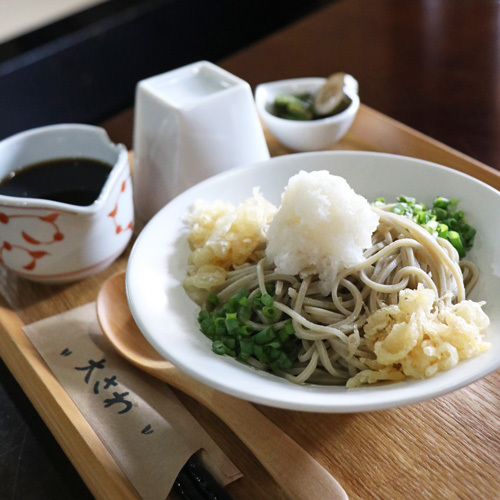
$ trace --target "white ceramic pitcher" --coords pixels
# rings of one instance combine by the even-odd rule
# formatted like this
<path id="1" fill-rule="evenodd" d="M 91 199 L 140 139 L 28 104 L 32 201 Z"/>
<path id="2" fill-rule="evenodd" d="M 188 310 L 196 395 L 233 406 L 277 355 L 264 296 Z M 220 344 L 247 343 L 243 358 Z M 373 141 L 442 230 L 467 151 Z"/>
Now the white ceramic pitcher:
<path id="1" fill-rule="evenodd" d="M 201 61 L 139 82 L 136 91 L 134 130 L 134 201 L 138 217 L 146 221 L 175 196 L 195 184 L 211 176 L 233 167 L 269 159 L 269 152 L 255 106 L 251 89 L 248 83 L 208 61 Z"/>

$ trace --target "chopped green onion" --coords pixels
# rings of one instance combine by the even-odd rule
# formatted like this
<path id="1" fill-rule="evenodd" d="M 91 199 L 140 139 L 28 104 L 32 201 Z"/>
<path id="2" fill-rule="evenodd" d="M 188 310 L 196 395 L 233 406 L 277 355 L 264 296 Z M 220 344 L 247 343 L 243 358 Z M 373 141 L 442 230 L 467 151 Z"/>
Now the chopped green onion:
<path id="1" fill-rule="evenodd" d="M 241 323 L 245 323 L 249 321 L 252 313 L 250 307 L 245 307 L 241 306 L 238 310 L 237 316 L 239 320 Z"/>
<path id="2" fill-rule="evenodd" d="M 202 332 L 207 336 L 210 330 L 210 327 L 214 324 L 211 318 L 205 318 L 200 321 L 200 327 Z"/>
<path id="3" fill-rule="evenodd" d="M 208 297 L 208 303 L 212 309 L 215 309 L 217 306 L 219 302 L 218 296 L 214 293 L 210 293 Z"/>
<path id="4" fill-rule="evenodd" d="M 268 346 L 266 345 L 264 349 L 266 353 L 268 358 L 270 361 L 274 361 L 278 360 L 282 353 L 281 349 L 279 349 L 279 347 Z"/>
<path id="5" fill-rule="evenodd" d="M 228 349 L 227 348 L 222 341 L 217 341 L 219 340 L 212 342 L 212 350 L 217 354 L 221 355 L 226 354 L 226 353 Z"/>
<path id="6" fill-rule="evenodd" d="M 215 326 L 215 335 L 216 337 L 220 337 L 225 335 L 228 333 L 225 322 L 224 318 L 217 318 L 214 322 Z"/>
<path id="7" fill-rule="evenodd" d="M 223 342 L 225 346 L 233 350 L 235 349 L 236 345 L 236 339 L 231 337 L 226 337 L 222 338 L 222 342 Z"/>
<path id="8" fill-rule="evenodd" d="M 239 353 L 238 358 L 243 361 L 247 361 L 249 357 L 253 354 L 253 350 L 254 344 L 253 340 L 249 339 L 242 339 L 239 344 L 240 348 L 240 352 Z"/>
<path id="9" fill-rule="evenodd" d="M 253 349 L 253 353 L 256 358 L 263 364 L 267 364 L 268 359 L 267 355 L 264 350 L 263 346 L 256 344 L 254 344 Z"/>
<path id="10" fill-rule="evenodd" d="M 408 204 L 409 205 L 413 205 L 416 203 L 416 199 L 414 197 L 410 197 L 402 195 L 397 200 L 397 201 Z"/>
<path id="11" fill-rule="evenodd" d="M 237 314 L 235 313 L 229 313 L 226 315 L 225 324 L 228 333 L 231 334 L 236 334 L 239 328 L 239 322 L 237 318 Z"/>
<path id="12" fill-rule="evenodd" d="M 267 307 L 269 306 L 264 306 L 262 309 L 262 315 L 268 319 L 273 319 L 277 316 L 278 312 L 278 310 L 273 306 Z"/>
<path id="13" fill-rule="evenodd" d="M 449 231 L 448 236 L 450 242 L 457 251 L 459 255 L 460 259 L 461 258 L 465 257 L 465 250 L 459 234 L 458 232 L 454 231 Z"/>
<path id="14" fill-rule="evenodd" d="M 250 357 L 254 357 L 272 370 L 288 370 L 297 358 L 301 343 L 295 335 L 292 320 L 287 320 L 277 333 L 271 324 L 257 331 L 251 326 L 253 321 L 262 321 L 262 316 L 271 322 L 277 318 L 279 311 L 274 305 L 275 283 L 266 284 L 266 293 L 256 292 L 250 300 L 250 292 L 245 289 L 240 289 L 222 305 L 217 294 L 209 294 L 207 302 L 207 309 L 200 310 L 198 317 L 201 332 L 212 340 L 212 350 L 219 355 L 228 355 L 247 363 Z"/>
<path id="15" fill-rule="evenodd" d="M 277 361 L 278 367 L 284 370 L 290 369 L 292 366 L 292 361 L 287 355 L 285 352 L 281 352 L 281 354 Z"/>
<path id="16" fill-rule="evenodd" d="M 430 220 L 428 223 L 423 226 L 428 232 L 432 234 L 436 231 L 438 226 L 438 222 L 435 220 Z"/>
<path id="17" fill-rule="evenodd" d="M 438 236 L 444 239 L 447 239 L 449 232 L 448 228 L 449 229 L 447 225 L 441 223 L 440 225 L 439 223 L 437 230 L 438 232 Z"/>
<path id="18" fill-rule="evenodd" d="M 448 199 L 443 197 L 438 197 L 434 199 L 433 205 L 434 207 L 443 208 L 445 209 L 448 208 L 451 203 L 452 202 Z"/>
<path id="19" fill-rule="evenodd" d="M 254 335 L 254 340 L 257 345 L 262 345 L 266 344 L 272 340 L 276 337 L 276 334 L 272 326 L 270 326 L 272 325 L 268 326 Z"/>
<path id="20" fill-rule="evenodd" d="M 447 210 L 446 210 L 442 208 L 436 207 L 434 210 L 434 212 L 438 221 L 443 220 L 447 217 L 448 213 Z"/>
<path id="21" fill-rule="evenodd" d="M 249 297 L 243 296 L 245 297 L 241 297 L 238 301 L 238 304 L 243 307 L 248 307 L 250 306 L 250 302 L 248 298 Z"/>
<path id="22" fill-rule="evenodd" d="M 262 302 L 262 293 L 257 291 L 253 297 L 253 307 L 256 309 L 261 309 L 263 305 Z"/>
<path id="23" fill-rule="evenodd" d="M 239 336 L 244 337 L 250 336 L 252 333 L 252 329 L 249 327 L 245 325 L 239 327 L 238 334 Z"/>
<path id="24" fill-rule="evenodd" d="M 475 229 L 468 224 L 465 219 L 465 212 L 462 210 L 455 210 L 459 200 L 455 198 L 436 197 L 433 202 L 432 208 L 426 209 L 425 205 L 416 201 L 413 197 L 403 195 L 396 198 L 396 203 L 392 206 L 391 211 L 398 215 L 408 217 L 418 224 L 425 228 L 429 233 L 448 240 L 457 250 L 461 258 L 465 257 L 465 252 L 473 246 L 475 233 Z M 384 199 L 382 198 L 377 198 L 376 203 Z"/>
<path id="25" fill-rule="evenodd" d="M 463 234 L 463 235 L 468 247 L 471 247 L 475 236 L 476 232 L 475 228 L 468 226 Z"/>
<path id="26" fill-rule="evenodd" d="M 274 301 L 273 297 L 267 294 L 263 294 L 261 297 L 261 301 L 263 305 L 263 306 L 272 307 L 274 303 Z"/>
<path id="27" fill-rule="evenodd" d="M 279 330 L 278 334 L 280 339 L 282 343 L 286 343 L 285 342 L 290 336 L 295 335 L 295 331 L 291 320 L 290 320 L 285 323 L 285 325 Z"/>

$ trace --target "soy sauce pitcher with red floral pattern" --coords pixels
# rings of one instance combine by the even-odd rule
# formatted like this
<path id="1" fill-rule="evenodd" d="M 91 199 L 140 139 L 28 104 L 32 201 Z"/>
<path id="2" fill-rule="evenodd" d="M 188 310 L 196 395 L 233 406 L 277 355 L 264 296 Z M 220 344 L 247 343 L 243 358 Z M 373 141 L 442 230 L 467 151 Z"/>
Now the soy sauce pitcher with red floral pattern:
<path id="1" fill-rule="evenodd" d="M 110 265 L 125 249 L 131 239 L 134 222 L 133 199 L 128 152 L 124 145 L 112 143 L 103 128 L 80 124 L 60 124 L 37 128 L 16 134 L 0 142 L 0 263 L 24 278 L 46 282 L 61 282 L 77 280 L 101 271 Z"/>

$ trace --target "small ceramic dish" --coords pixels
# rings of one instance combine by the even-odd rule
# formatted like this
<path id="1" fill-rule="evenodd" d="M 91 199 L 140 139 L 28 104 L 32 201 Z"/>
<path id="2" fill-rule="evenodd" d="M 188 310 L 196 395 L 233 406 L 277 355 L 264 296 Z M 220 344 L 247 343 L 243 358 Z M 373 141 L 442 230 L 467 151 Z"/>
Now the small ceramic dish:
<path id="1" fill-rule="evenodd" d="M 78 124 L 62 124 L 43 127 L 19 133 L 0 142 L 0 181 L 13 178 L 27 168 L 40 167 L 45 169 L 49 161 L 53 164 L 61 160 L 79 160 L 69 174 L 65 166 L 56 173 L 52 170 L 44 170 L 38 180 L 45 175 L 44 182 L 51 187 L 57 186 L 59 199 L 63 188 L 65 193 L 94 191 L 82 185 L 95 176 L 85 171 L 86 180 L 81 179 L 82 168 L 90 169 L 89 163 L 82 164 L 82 158 L 104 164 L 103 182 L 95 189 L 96 196 L 84 205 L 31 195 L 38 190 L 26 190 L 23 184 L 17 194 L 0 194 L 0 263 L 21 276 L 35 281 L 60 282 L 76 280 L 98 272 L 110 265 L 123 251 L 131 238 L 134 220 L 132 190 L 128 153 L 124 145 L 111 143 L 104 129 L 98 127 Z M 65 179 L 63 187 L 61 178 Z"/>
<path id="2" fill-rule="evenodd" d="M 278 117 L 271 112 L 276 96 L 280 94 L 293 94 L 310 93 L 315 94 L 326 81 L 326 78 L 297 78 L 260 84 L 256 87 L 255 96 L 256 107 L 263 122 L 272 134 L 285 146 L 294 151 L 311 151 L 324 149 L 340 140 L 349 129 L 356 115 L 360 105 L 360 100 L 355 87 L 344 89 L 345 94 L 351 101 L 348 107 L 340 113 L 328 117 L 305 121 L 293 120 Z"/>

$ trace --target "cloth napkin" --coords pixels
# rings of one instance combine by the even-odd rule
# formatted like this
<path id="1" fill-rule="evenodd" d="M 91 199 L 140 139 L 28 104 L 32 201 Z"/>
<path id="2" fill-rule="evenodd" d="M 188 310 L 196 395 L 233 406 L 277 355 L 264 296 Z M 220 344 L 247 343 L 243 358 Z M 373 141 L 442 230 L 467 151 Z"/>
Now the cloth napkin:
<path id="1" fill-rule="evenodd" d="M 166 384 L 143 372 L 118 355 L 103 335 L 97 320 L 95 302 L 25 326 L 24 331 L 49 367 L 141 496 L 147 500 L 165 499 L 170 491 L 179 472 L 191 455 L 201 449 L 204 463 L 220 484 L 225 485 L 241 477 L 241 473 L 192 416 Z"/>

